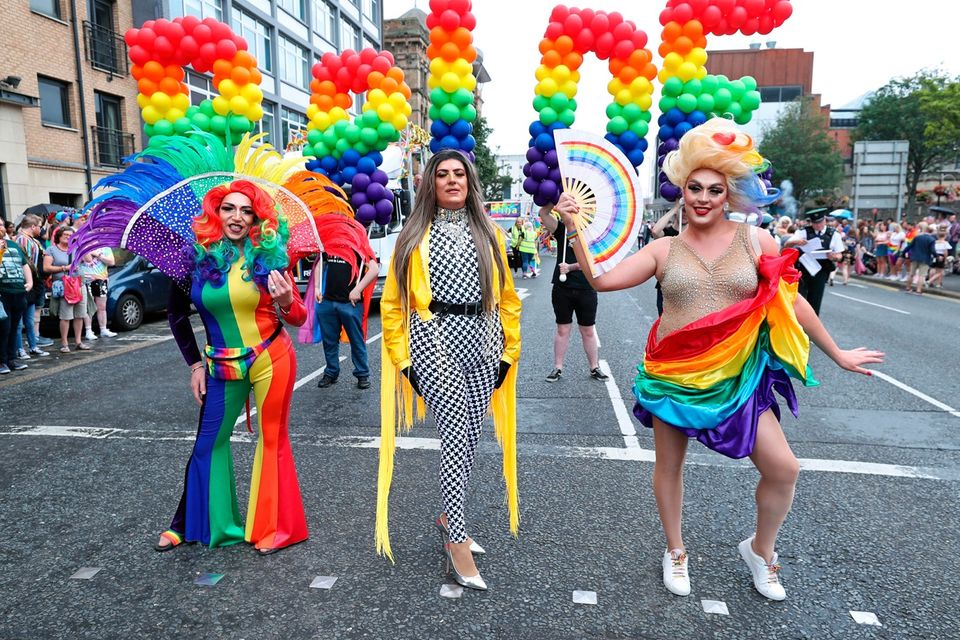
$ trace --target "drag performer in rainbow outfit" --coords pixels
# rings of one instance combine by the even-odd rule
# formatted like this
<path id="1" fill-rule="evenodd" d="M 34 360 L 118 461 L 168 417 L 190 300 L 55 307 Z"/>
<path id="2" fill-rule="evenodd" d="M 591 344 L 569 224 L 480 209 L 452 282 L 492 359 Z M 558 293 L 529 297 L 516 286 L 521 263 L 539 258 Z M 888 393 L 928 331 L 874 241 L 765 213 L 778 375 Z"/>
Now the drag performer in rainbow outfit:
<path id="1" fill-rule="evenodd" d="M 675 595 L 690 594 L 687 556 L 681 533 L 683 463 L 689 438 L 695 438 L 712 449 L 733 458 L 750 457 L 761 475 L 756 494 L 757 514 L 755 534 L 739 544 L 739 552 L 750 569 L 756 589 L 767 598 L 780 601 L 786 596 L 779 578 L 775 539 L 792 503 L 799 464 L 782 434 L 775 391 L 784 397 L 792 412 L 798 412 L 790 376 L 808 385 L 816 384 L 807 363 L 811 339 L 842 368 L 869 375 L 863 364 L 882 362 L 883 353 L 863 349 L 839 350 L 807 302 L 797 295 L 796 251 L 787 250 L 782 257 L 772 236 L 727 218 L 727 208 L 748 214 L 777 197 L 768 193 L 756 175 L 767 167 L 749 137 L 723 118 L 715 118 L 683 135 L 678 150 L 667 155 L 663 168 L 672 182 L 683 188 L 682 210 L 683 230 L 679 236 L 658 239 L 599 277 L 587 278 L 600 291 L 627 289 L 656 276 L 664 293 L 664 313 L 652 326 L 635 385 L 637 418 L 654 430 L 656 457 L 653 486 L 668 545 L 662 561 L 664 585 Z M 568 229 L 574 229 L 575 201 L 565 194 L 556 207 Z M 581 247 L 576 243 L 578 258 L 585 262 Z"/>
<path id="2" fill-rule="evenodd" d="M 253 150 L 251 138 L 244 138 L 234 155 L 211 135 L 197 133 L 186 138 L 169 138 L 143 152 L 120 174 L 104 179 L 97 187 L 110 189 L 89 204 L 90 218 L 75 239 L 79 255 L 96 246 L 121 246 L 146 257 L 174 279 L 168 313 L 172 332 L 190 371 L 192 391 L 201 408 L 197 438 L 186 469 L 183 493 L 169 529 L 163 532 L 155 549 L 166 552 L 187 541 L 216 547 L 247 541 L 265 555 L 305 540 L 309 536 L 288 433 L 289 410 L 296 374 L 296 357 L 282 320 L 299 327 L 307 318 L 306 309 L 287 270 L 299 257 L 321 251 L 320 226 L 348 229 L 362 237 L 362 227 L 356 223 L 342 193 L 322 176 L 301 170 L 303 160 L 284 160 L 266 144 Z M 229 438 L 252 389 L 256 398 L 259 435 L 254 459 L 246 521 L 240 517 Z M 207 344 L 202 358 L 188 317 L 192 301 L 206 330 Z"/>

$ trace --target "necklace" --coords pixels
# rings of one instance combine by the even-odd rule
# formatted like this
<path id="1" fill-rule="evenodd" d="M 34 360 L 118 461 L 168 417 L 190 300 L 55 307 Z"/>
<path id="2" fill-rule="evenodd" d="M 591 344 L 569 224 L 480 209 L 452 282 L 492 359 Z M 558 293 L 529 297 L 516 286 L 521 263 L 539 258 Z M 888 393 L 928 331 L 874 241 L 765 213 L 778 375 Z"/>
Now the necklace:
<path id="1" fill-rule="evenodd" d="M 453 244 L 451 248 L 455 255 L 462 256 L 469 248 L 473 241 L 467 221 L 467 212 L 466 207 L 454 210 L 438 207 L 434 218 L 434 222 L 440 235 L 444 236 Z"/>

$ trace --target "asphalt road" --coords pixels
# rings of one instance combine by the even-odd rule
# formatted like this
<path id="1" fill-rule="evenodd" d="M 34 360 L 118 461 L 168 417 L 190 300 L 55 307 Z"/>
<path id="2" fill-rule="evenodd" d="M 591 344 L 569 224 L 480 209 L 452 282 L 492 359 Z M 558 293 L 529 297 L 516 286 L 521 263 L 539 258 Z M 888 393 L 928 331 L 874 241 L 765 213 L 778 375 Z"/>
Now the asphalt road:
<path id="1" fill-rule="evenodd" d="M 692 443 L 686 477 L 685 539 L 691 555 L 692 595 L 681 599 L 662 588 L 659 565 L 663 541 L 650 486 L 652 436 L 630 418 L 632 377 L 655 312 L 653 285 L 600 296 L 601 357 L 614 378 L 610 385 L 590 380 L 578 336 L 574 336 L 561 382 L 548 384 L 554 327 L 547 278 L 518 281 L 525 299 L 519 391 L 521 534 L 517 540 L 508 535 L 496 444 L 487 436 L 482 444 L 468 509 L 471 532 L 489 551 L 478 563 L 491 590 L 450 599 L 440 596 L 445 580 L 440 546 L 431 522 L 438 510 L 436 435 L 431 423 L 415 428 L 410 449 L 398 451 L 390 520 L 397 565 L 375 556 L 373 542 L 379 401 L 375 388 L 363 392 L 350 383 L 348 359 L 339 384 L 323 391 L 314 386 L 324 360 L 318 346 L 298 346 L 299 386 L 292 405 L 291 433 L 311 534 L 311 540 L 271 557 L 257 557 L 246 544 L 218 550 L 190 546 L 159 555 L 151 547 L 176 506 L 198 414 L 187 387 L 187 371 L 161 320 L 97 346 L 91 353 L 54 356 L 0 382 L 0 563 L 0 638 L 543 638 L 960 638 L 957 524 L 960 481 L 960 399 L 958 393 L 960 306 L 950 299 L 912 296 L 865 283 L 828 289 L 822 317 L 840 345 L 878 347 L 889 355 L 880 375 L 869 378 L 840 371 L 816 350 L 811 362 L 821 386 L 799 390 L 801 419 L 785 418 L 784 429 L 804 467 L 795 504 L 778 543 L 788 600 L 771 603 L 755 593 L 735 546 L 752 532 L 755 472 Z M 238 425 L 234 451 L 242 509 L 247 495 L 254 440 Z M 380 371 L 379 317 L 370 317 L 370 366 Z M 197 586 L 193 580 L 206 572 L 225 575 L 215 586 Z M 575 589 L 596 592 L 596 605 L 573 603 Z M 318 575 L 338 578 L 331 589 L 309 588 Z M 728 614 L 705 612 L 704 599 L 723 602 Z M 70 579 L 84 566 L 100 569 L 90 580 Z M 872 614 L 881 626 L 857 623 L 852 612 Z"/>

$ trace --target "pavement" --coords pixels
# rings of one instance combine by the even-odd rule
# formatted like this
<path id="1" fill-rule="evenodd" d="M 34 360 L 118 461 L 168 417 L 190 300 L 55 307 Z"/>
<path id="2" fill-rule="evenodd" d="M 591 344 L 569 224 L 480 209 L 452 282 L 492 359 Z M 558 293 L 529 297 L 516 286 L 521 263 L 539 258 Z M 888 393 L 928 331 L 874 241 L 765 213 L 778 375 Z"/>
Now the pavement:
<path id="1" fill-rule="evenodd" d="M 956 299 L 960 299 L 960 275 L 957 275 L 945 273 L 943 278 L 942 287 L 924 287 L 923 295 L 927 295 L 951 298 Z M 851 274 L 851 280 L 864 281 L 895 289 L 906 290 L 906 282 L 898 280 L 890 280 L 868 275 L 857 275 Z M 835 277 L 836 285 L 842 285 L 839 273 Z"/>

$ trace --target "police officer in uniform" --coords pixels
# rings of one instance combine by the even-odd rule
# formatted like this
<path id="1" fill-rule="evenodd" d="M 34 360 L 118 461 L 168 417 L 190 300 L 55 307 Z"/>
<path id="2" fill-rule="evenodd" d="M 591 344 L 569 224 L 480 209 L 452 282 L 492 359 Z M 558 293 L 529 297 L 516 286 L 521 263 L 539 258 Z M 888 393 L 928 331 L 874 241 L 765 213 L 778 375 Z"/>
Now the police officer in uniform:
<path id="1" fill-rule="evenodd" d="M 785 248 L 794 247 L 801 251 L 803 246 L 815 238 L 820 238 L 821 247 L 830 250 L 825 259 L 817 260 L 820 267 L 819 271 L 812 276 L 800 261 L 796 264 L 801 274 L 801 279 L 799 285 L 799 292 L 809 303 L 819 316 L 821 303 L 830 273 L 836 269 L 836 263 L 840 260 L 844 247 L 843 240 L 835 228 L 826 226 L 827 207 L 808 210 L 805 215 L 809 223 L 805 228 L 798 231 L 785 243 Z"/>

